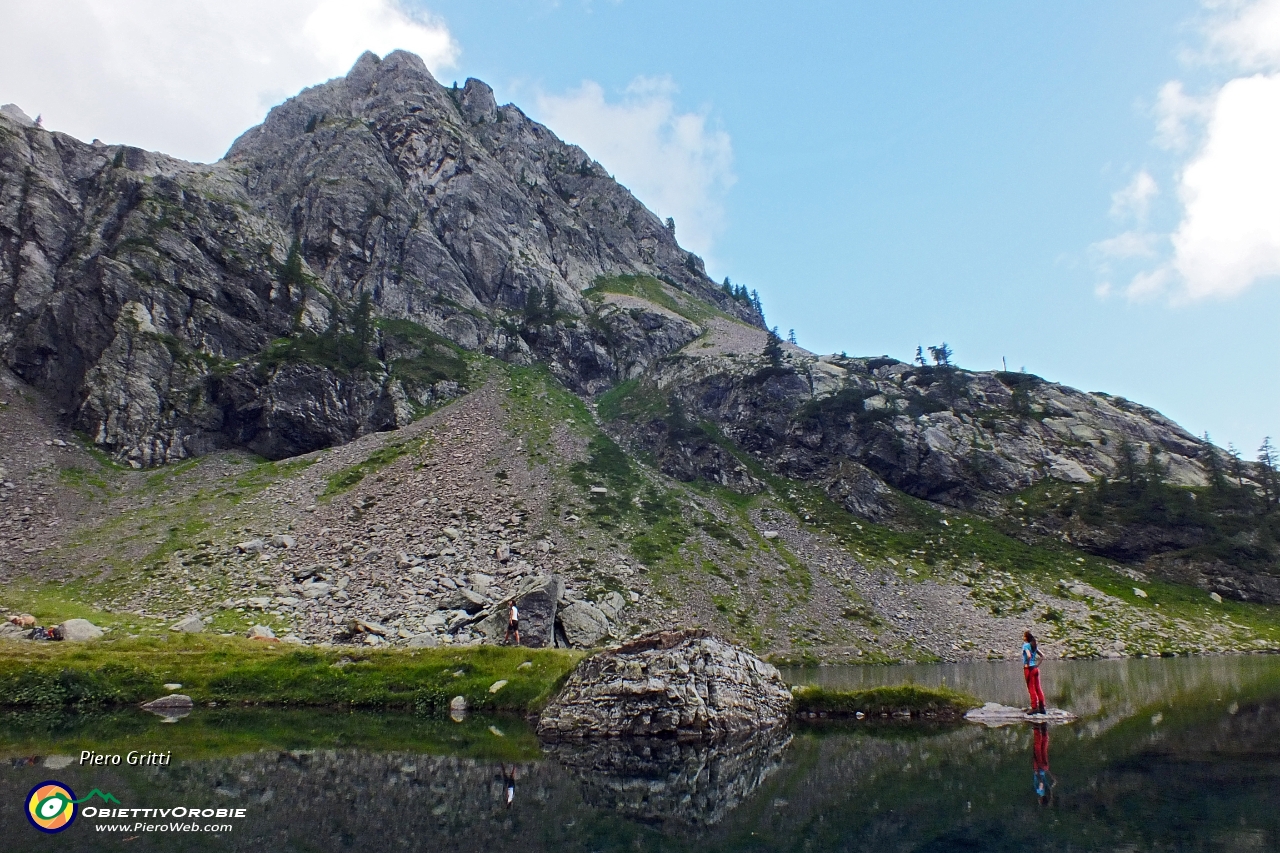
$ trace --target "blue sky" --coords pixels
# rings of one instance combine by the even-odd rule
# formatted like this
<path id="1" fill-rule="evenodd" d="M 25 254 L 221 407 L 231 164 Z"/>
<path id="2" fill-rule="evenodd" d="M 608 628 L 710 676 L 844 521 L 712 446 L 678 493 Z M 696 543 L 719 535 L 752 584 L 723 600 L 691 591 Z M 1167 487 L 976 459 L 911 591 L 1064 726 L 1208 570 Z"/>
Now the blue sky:
<path id="1" fill-rule="evenodd" d="M 665 78 L 677 112 L 698 113 L 731 140 L 733 184 L 722 195 L 723 221 L 707 252 L 711 273 L 760 290 L 770 321 L 814 351 L 911 357 L 917 345 L 948 341 L 966 367 L 1026 369 L 1055 381 L 1118 394 L 1159 409 L 1192 430 L 1253 453 L 1265 434 L 1280 434 L 1280 390 L 1274 353 L 1280 330 L 1280 293 L 1273 276 L 1233 296 L 1185 300 L 1168 293 L 1142 299 L 1097 292 L 1110 281 L 1093 246 L 1124 230 L 1113 213 L 1113 196 L 1144 170 L 1162 187 L 1147 214 L 1152 232 L 1176 228 L 1180 211 L 1173 182 L 1189 154 L 1157 144 L 1158 93 L 1169 80 L 1183 80 L 1188 91 L 1208 91 L 1231 72 L 1186 56 L 1203 48 L 1205 13 L 1197 3 L 1175 0 L 1055 4 L 998 2 L 797 3 L 787 7 L 751 2 L 502 2 L 433 0 L 429 8 L 442 17 L 462 48 L 456 68 L 440 74 L 443 81 L 475 75 L 558 130 L 538 94 L 573 92 L 588 80 L 599 84 L 607 101 L 625 103 L 635 78 Z"/>
<path id="2" fill-rule="evenodd" d="M 948 342 L 965 368 L 1020 368 L 1087 390 L 1104 390 L 1155 407 L 1193 431 L 1253 455 L 1265 434 L 1280 437 L 1280 397 L 1274 350 L 1280 331 L 1280 77 L 1280 0 L 1153 0 L 1045 2 L 845 2 L 768 4 L 746 0 L 271 0 L 59 0 L 48 4 L 0 4 L 0 103 L 15 102 L 54 129 L 211 162 L 272 106 L 299 89 L 345 72 L 362 50 L 413 49 L 445 84 L 474 75 L 595 157 L 662 217 L 674 216 L 680 241 L 705 256 L 711 273 L 760 290 L 769 321 L 814 351 L 911 358 L 917 346 Z"/>

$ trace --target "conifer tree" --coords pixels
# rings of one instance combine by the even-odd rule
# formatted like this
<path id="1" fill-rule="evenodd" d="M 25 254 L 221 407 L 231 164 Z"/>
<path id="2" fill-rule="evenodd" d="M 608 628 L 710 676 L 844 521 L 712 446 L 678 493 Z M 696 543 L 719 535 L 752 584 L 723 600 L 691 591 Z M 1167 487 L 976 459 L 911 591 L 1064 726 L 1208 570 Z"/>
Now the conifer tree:
<path id="1" fill-rule="evenodd" d="M 781 366 L 783 357 L 783 352 L 781 346 L 781 340 L 776 327 L 768 331 L 766 341 L 763 352 L 764 357 L 772 367 L 777 368 Z"/>

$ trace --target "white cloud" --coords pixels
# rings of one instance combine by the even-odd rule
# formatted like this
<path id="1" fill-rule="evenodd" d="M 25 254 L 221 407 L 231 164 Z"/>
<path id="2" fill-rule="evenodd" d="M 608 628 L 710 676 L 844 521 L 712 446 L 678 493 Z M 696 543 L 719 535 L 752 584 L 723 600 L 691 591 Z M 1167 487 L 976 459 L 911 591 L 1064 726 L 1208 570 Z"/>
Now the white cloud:
<path id="1" fill-rule="evenodd" d="M 262 120 L 268 108 L 303 88 L 346 72 L 365 49 L 384 54 L 399 47 L 419 54 L 431 69 L 452 66 L 460 50 L 442 21 L 410 13 L 393 0 L 46 0 L 37 4 L 12 1 L 0 4 L 0 32 L 4 32 L 4 48 L 0 52 L 0 102 L 15 102 L 31 115 L 43 114 L 46 126 L 83 138 L 132 144 L 199 161 L 217 160 L 238 134 Z"/>
<path id="2" fill-rule="evenodd" d="M 610 102 L 600 85 L 589 81 L 565 95 L 540 94 L 537 99 L 538 118 L 565 140 L 580 145 L 659 216 L 675 218 L 680 244 L 706 257 L 724 226 L 724 196 L 735 181 L 731 140 L 727 133 L 711 126 L 705 113 L 678 113 L 674 101 L 675 86 L 669 79 L 636 78 L 619 101 Z"/>
<path id="3" fill-rule="evenodd" d="M 1213 54 L 1245 71 L 1275 70 L 1280 67 L 1280 0 L 1216 0 L 1205 4 L 1218 11 L 1209 28 L 1208 41 Z"/>
<path id="4" fill-rule="evenodd" d="M 1159 192 L 1158 184 L 1146 170 L 1141 170 L 1127 186 L 1112 195 L 1111 215 L 1118 219 L 1134 219 L 1141 223 L 1146 221 L 1151 201 Z"/>
<path id="5" fill-rule="evenodd" d="M 1156 142 L 1160 147 L 1168 149 L 1184 149 L 1189 143 L 1192 137 L 1187 125 L 1205 121 L 1212 109 L 1212 99 L 1191 97 L 1187 94 L 1181 82 L 1176 80 L 1165 83 L 1158 93 L 1155 111 L 1157 118 L 1157 131 Z"/>
<path id="6" fill-rule="evenodd" d="M 1179 191 L 1184 207 L 1183 218 L 1172 238 L 1174 250 L 1173 267 L 1185 282 L 1185 297 L 1234 296 L 1261 280 L 1280 274 L 1280 75 L 1258 75 L 1231 80 L 1217 93 L 1203 148 L 1183 170 Z"/>
<path id="7" fill-rule="evenodd" d="M 1165 83 L 1157 97 L 1157 144 L 1170 149 L 1188 148 L 1193 137 L 1199 141 L 1176 175 L 1180 220 L 1168 236 L 1168 254 L 1157 250 L 1162 241 L 1157 236 L 1130 230 L 1093 245 L 1100 279 L 1111 280 L 1113 260 L 1154 259 L 1156 264 L 1134 274 L 1124 293 L 1134 300 L 1166 295 L 1178 302 L 1234 297 L 1257 285 L 1280 279 L 1280 39 L 1280 0 L 1203 0 L 1210 13 L 1202 56 L 1217 62 L 1223 83 L 1200 98 L 1188 95 L 1179 80 Z M 1122 219 L 1131 216 L 1142 224 L 1159 187 L 1145 171 L 1113 196 L 1112 215 Z"/>
<path id="8" fill-rule="evenodd" d="M 1090 247 L 1104 258 L 1121 260 L 1137 258 L 1151 258 L 1156 256 L 1160 235 L 1152 233 L 1135 231 L 1127 231 L 1094 244 Z"/>

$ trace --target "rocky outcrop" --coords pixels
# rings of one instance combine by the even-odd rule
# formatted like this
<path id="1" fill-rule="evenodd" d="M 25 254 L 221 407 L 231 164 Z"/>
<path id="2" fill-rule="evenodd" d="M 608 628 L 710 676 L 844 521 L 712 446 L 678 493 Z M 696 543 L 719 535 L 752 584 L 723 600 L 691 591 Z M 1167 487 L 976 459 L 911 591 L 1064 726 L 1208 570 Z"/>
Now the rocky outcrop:
<path id="1" fill-rule="evenodd" d="M 61 639 L 68 641 L 88 641 L 98 639 L 104 636 L 104 630 L 88 620 L 80 618 L 75 618 L 64 621 L 58 627 L 61 633 Z"/>
<path id="2" fill-rule="evenodd" d="M 585 322 L 599 307 L 581 294 L 603 277 L 635 274 L 652 275 L 742 321 L 761 323 L 754 309 L 725 295 L 707 279 L 700 259 L 680 248 L 669 229 L 580 149 L 564 143 L 513 106 L 496 106 L 489 86 L 472 79 L 460 90 L 441 87 L 416 56 L 397 51 L 384 59 L 366 53 L 346 76 L 302 92 L 236 141 L 224 161 L 203 166 L 124 146 L 91 145 L 37 127 L 14 108 L 0 113 L 0 358 L 26 381 L 52 394 L 68 421 L 118 458 L 149 466 L 236 445 L 275 459 L 348 441 L 361 434 L 402 425 L 459 377 L 431 373 L 432 355 L 400 353 L 391 318 L 460 348 L 524 362 L 543 361 L 570 387 L 593 392 L 635 374 L 701 333 L 696 324 L 664 310 L 603 310 L 599 321 Z"/>
<path id="3" fill-rule="evenodd" d="M 655 370 L 653 384 L 666 390 L 680 417 L 633 419 L 629 430 L 639 443 L 660 457 L 664 468 L 677 477 L 700 455 L 717 450 L 711 437 L 688 427 L 705 421 L 715 424 L 740 447 L 780 474 L 822 483 L 831 496 L 862 517 L 883 521 L 895 513 L 893 490 L 951 506 L 982 510 L 993 508 L 993 499 L 1048 479 L 1084 484 L 1116 472 L 1126 445 L 1141 461 L 1155 451 L 1173 484 L 1204 486 L 1210 456 L 1221 453 L 1155 411 L 1109 395 L 1084 393 L 1029 374 L 974 372 L 957 368 L 910 365 L 889 358 L 863 359 L 812 355 L 794 347 L 778 367 L 767 364 L 756 350 L 743 357 L 701 356 L 695 346 Z M 731 474 L 738 463 L 726 460 Z"/>
<path id="4" fill-rule="evenodd" d="M 792 707 L 792 695 L 776 668 L 744 650 L 717 639 L 700 629 L 646 635 L 587 659 L 577 667 L 562 690 L 539 717 L 538 735 L 549 740 L 625 737 L 668 737 L 680 740 L 712 740 L 780 726 L 788 721 Z"/>

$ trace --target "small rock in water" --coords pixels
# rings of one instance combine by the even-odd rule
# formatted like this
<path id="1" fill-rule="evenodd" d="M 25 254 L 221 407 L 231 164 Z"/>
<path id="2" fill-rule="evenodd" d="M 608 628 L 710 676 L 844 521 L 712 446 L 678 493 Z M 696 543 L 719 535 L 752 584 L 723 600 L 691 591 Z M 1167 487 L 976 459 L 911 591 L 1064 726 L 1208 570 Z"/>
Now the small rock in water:
<path id="1" fill-rule="evenodd" d="M 454 697 L 451 701 L 449 706 L 450 716 L 455 722 L 460 722 L 465 718 L 468 708 L 467 702 L 464 696 L 459 695 Z"/>
<path id="2" fill-rule="evenodd" d="M 174 693 L 157 699 L 142 705 L 143 709 L 150 710 L 171 709 L 192 708 L 195 704 L 189 695 Z"/>

